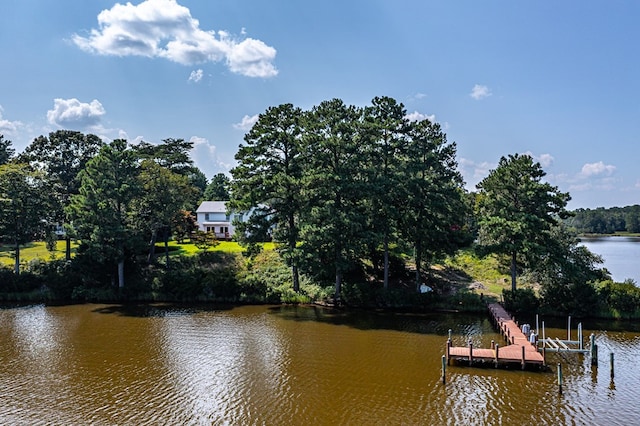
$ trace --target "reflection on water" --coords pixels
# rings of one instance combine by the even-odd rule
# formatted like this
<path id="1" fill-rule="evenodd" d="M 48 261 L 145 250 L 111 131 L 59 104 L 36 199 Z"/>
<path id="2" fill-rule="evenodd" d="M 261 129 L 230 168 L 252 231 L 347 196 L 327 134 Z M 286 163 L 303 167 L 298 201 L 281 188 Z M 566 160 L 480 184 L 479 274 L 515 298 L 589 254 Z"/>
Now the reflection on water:
<path id="1" fill-rule="evenodd" d="M 37 306 L 0 310 L 0 424 L 95 424 L 99 425 L 216 424 L 451 424 L 639 424 L 640 416 L 636 403 L 640 397 L 640 332 L 594 330 L 599 345 L 600 365 L 592 368 L 589 358 L 581 355 L 548 355 L 548 363 L 555 367 L 547 372 L 524 372 L 449 366 L 446 386 L 440 380 L 441 359 L 449 328 L 455 344 L 466 344 L 470 339 L 475 345 L 488 347 L 492 339 L 501 341 L 485 316 L 449 315 L 416 315 L 334 311 L 316 307 L 245 307 L 231 308 L 150 306 L 133 307 L 84 305 L 61 307 Z M 555 369 L 557 362 L 563 363 L 564 393 L 558 396 Z M 566 330 L 547 327 L 547 336 L 566 337 Z M 615 352 L 615 378 L 611 378 L 608 361 L 610 352 Z M 585 323 L 585 337 L 591 333 Z"/>

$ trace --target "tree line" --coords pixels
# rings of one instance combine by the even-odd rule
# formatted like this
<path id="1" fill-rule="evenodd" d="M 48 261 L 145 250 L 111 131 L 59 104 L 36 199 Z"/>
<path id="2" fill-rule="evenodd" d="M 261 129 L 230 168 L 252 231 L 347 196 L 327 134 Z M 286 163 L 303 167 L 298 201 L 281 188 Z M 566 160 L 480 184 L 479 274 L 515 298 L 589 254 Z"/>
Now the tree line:
<path id="1" fill-rule="evenodd" d="M 597 234 L 632 233 L 640 233 L 640 205 L 631 205 L 633 206 L 607 208 L 601 207 L 594 209 L 576 209 L 571 217 L 565 218 L 564 223 L 580 234 Z"/>
<path id="2" fill-rule="evenodd" d="M 253 252 L 258 241 L 273 240 L 283 262 L 290 268 L 289 286 L 298 293 L 301 277 L 333 288 L 333 299 L 340 300 L 344 282 L 362 287 L 379 285 L 386 292 L 394 279 L 413 269 L 413 291 L 420 290 L 428 278 L 428 266 L 465 247 L 473 247 L 481 254 L 496 253 L 508 263 L 515 295 L 517 275 L 528 274 L 542 285 L 541 294 L 551 300 L 558 295 L 567 298 L 593 290 L 593 282 L 603 277 L 598 258 L 577 244 L 578 239 L 562 222 L 572 215 L 565 209 L 570 196 L 544 181 L 543 167 L 530 156 L 516 154 L 502 157 L 494 170 L 469 194 L 457 168 L 456 143 L 448 141 L 440 125 L 427 119 L 411 121 L 403 105 L 390 97 L 376 97 L 367 106 L 346 105 L 341 99 L 326 100 L 306 111 L 287 103 L 266 109 L 246 136 L 236 155 L 237 164 L 231 171 L 231 179 L 220 173 L 209 181 L 190 159 L 192 144 L 181 139 L 167 139 L 156 145 L 143 142 L 133 146 L 120 138 L 106 144 L 95 136 L 64 130 L 36 138 L 22 153 L 16 156 L 10 142 L 0 136 L 0 233 L 3 243 L 13 246 L 18 274 L 20 246 L 32 240 L 50 238 L 52 224 L 64 224 L 67 240 L 67 261 L 85 266 L 86 276 L 122 291 L 127 277 L 139 280 L 146 265 L 156 266 L 155 242 L 165 243 L 164 268 L 170 269 L 167 242 L 172 235 L 179 240 L 195 236 L 192 212 L 202 199 L 228 199 L 229 208 L 247 213 L 248 220 L 237 224 L 236 238 Z M 80 241 L 76 256 L 70 260 L 70 240 Z"/>

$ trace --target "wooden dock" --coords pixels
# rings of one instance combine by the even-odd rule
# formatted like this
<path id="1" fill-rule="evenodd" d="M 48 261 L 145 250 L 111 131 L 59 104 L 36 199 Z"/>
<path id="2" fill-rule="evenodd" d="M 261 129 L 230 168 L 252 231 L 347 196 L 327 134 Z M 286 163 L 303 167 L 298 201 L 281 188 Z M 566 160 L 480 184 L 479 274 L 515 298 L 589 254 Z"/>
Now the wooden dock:
<path id="1" fill-rule="evenodd" d="M 490 363 L 492 362 L 496 368 L 500 365 L 515 364 L 519 364 L 523 370 L 529 365 L 534 365 L 541 366 L 545 365 L 545 357 L 538 350 L 536 345 L 529 342 L 529 339 L 523 333 L 516 322 L 506 310 L 500 304 L 489 304 L 488 307 L 493 321 L 505 339 L 506 345 L 502 346 L 492 343 L 492 348 L 474 348 L 471 343 L 466 347 L 452 347 L 450 338 L 447 342 L 446 355 L 447 364 L 452 360 L 466 361 L 470 364 L 477 362 Z"/>

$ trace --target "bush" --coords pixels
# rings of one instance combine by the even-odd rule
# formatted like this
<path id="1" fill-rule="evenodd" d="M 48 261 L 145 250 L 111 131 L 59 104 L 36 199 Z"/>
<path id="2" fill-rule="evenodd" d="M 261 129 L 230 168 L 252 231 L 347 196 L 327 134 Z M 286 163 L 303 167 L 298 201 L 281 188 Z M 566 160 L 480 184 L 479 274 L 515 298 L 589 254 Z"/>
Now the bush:
<path id="1" fill-rule="evenodd" d="M 612 281 L 607 281 L 600 283 L 598 291 L 601 298 L 606 304 L 609 309 L 618 312 L 616 316 L 627 317 L 632 317 L 637 313 L 640 308 L 640 288 L 638 288 L 633 280 L 628 280 L 622 283 L 616 283 Z"/>
<path id="2" fill-rule="evenodd" d="M 504 289 L 502 293 L 504 301 L 504 306 L 507 311 L 516 314 L 529 313 L 529 314 L 537 312 L 540 305 L 539 300 L 532 288 L 521 288 L 514 291 Z"/>

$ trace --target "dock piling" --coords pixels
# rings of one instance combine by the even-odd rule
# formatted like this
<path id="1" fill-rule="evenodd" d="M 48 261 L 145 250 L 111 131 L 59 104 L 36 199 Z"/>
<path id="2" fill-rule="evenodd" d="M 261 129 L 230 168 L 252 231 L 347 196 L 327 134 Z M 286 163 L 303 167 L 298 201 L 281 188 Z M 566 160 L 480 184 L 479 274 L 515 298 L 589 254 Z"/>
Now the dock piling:
<path id="1" fill-rule="evenodd" d="M 443 355 L 442 358 L 442 383 L 443 385 L 446 384 L 446 369 L 447 361 L 445 355 Z"/>
<path id="2" fill-rule="evenodd" d="M 615 379 L 614 378 L 614 354 L 612 351 L 610 354 L 610 372 L 611 380 Z"/>
<path id="3" fill-rule="evenodd" d="M 562 387 L 563 383 L 562 370 L 562 366 L 559 362 L 557 365 L 557 378 L 558 384 L 559 394 L 562 395 Z"/>

